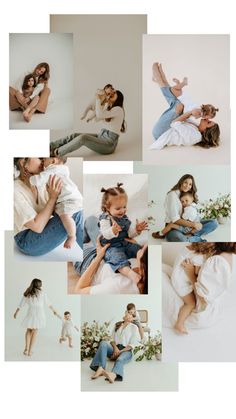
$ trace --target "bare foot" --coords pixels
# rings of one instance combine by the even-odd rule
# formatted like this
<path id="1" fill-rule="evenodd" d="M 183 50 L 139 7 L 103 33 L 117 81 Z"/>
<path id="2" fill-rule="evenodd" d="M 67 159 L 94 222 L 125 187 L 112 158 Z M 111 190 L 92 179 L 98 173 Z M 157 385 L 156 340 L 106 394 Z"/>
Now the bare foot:
<path id="1" fill-rule="evenodd" d="M 68 347 L 73 348 L 73 345 L 71 344 L 68 345 L 70 346 Z"/>
<path id="2" fill-rule="evenodd" d="M 152 80 L 155 82 L 161 82 L 162 80 L 161 75 L 159 69 L 159 63 L 153 63 L 152 70 L 153 74 L 152 76 Z"/>
<path id="3" fill-rule="evenodd" d="M 74 244 L 76 240 L 76 237 L 72 236 L 70 237 L 68 237 L 64 244 L 64 248 L 71 249 Z"/>
<path id="4" fill-rule="evenodd" d="M 97 379 L 99 377 L 104 375 L 104 369 L 102 367 L 98 367 L 97 371 L 91 376 L 91 379 Z"/>
<path id="5" fill-rule="evenodd" d="M 176 85 L 174 87 L 178 89 L 181 89 L 187 85 L 188 85 L 188 78 L 186 77 L 184 77 L 182 82 L 180 82 L 180 80 L 176 78 L 173 78 L 173 80 Z"/>
<path id="6" fill-rule="evenodd" d="M 188 334 L 187 330 L 186 329 L 183 324 L 180 324 L 177 322 L 174 327 L 174 328 L 177 333 L 184 334 Z"/>
<path id="7" fill-rule="evenodd" d="M 23 353 L 26 357 L 28 354 L 28 350 L 26 349 L 24 349 Z"/>
<path id="8" fill-rule="evenodd" d="M 107 371 L 105 369 L 103 374 L 107 379 L 110 383 L 114 383 L 116 376 L 116 374 L 112 372 L 109 372 Z"/>
<path id="9" fill-rule="evenodd" d="M 29 113 L 26 109 L 23 113 L 23 116 L 26 122 L 30 122 L 30 118 Z"/>
<path id="10" fill-rule="evenodd" d="M 60 338 L 59 341 L 59 343 L 61 343 L 65 341 L 67 339 L 63 338 Z"/>

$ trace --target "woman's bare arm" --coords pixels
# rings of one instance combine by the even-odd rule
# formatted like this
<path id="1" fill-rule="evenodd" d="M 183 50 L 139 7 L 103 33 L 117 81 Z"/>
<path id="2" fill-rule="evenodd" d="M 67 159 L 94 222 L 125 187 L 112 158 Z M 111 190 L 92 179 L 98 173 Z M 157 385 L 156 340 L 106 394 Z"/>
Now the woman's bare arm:
<path id="1" fill-rule="evenodd" d="M 196 109 L 192 109 L 194 110 L 185 113 L 181 115 L 172 122 L 183 122 L 185 121 L 192 116 L 196 117 L 197 113 L 200 110 Z"/>

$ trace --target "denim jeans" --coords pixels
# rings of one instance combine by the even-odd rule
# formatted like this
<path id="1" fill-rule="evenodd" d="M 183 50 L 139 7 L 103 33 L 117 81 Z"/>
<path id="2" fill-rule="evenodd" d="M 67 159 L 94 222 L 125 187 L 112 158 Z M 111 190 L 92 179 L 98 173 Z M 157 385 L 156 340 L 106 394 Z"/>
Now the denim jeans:
<path id="1" fill-rule="evenodd" d="M 14 238 L 17 246 L 22 253 L 32 256 L 40 256 L 46 254 L 54 249 L 66 240 L 67 236 L 67 233 L 58 215 L 54 213 L 54 216 L 49 220 L 42 233 L 37 233 L 32 231 L 28 229 L 16 234 Z M 78 244 L 82 249 L 83 245 L 83 210 L 75 213 L 73 216 L 76 226 L 76 240 Z"/>
<path id="2" fill-rule="evenodd" d="M 173 120 L 179 116 L 180 115 L 176 113 L 175 109 L 177 104 L 181 103 L 175 95 L 171 92 L 170 87 L 165 86 L 167 87 L 161 87 L 161 91 L 170 106 L 169 107 L 161 116 L 154 126 L 152 133 L 155 140 L 156 140 L 165 132 L 170 128 L 170 124 L 171 124 Z"/>
<path id="3" fill-rule="evenodd" d="M 112 154 L 115 150 L 117 146 L 119 137 L 117 134 L 106 129 L 101 129 L 100 133 L 98 134 L 75 133 L 58 140 L 53 141 L 50 143 L 50 147 L 51 151 L 58 149 L 58 155 L 63 156 L 76 150 L 83 146 L 85 146 L 95 152 L 99 154 Z"/>
<path id="4" fill-rule="evenodd" d="M 113 271 L 116 272 L 120 269 L 126 266 L 130 266 L 130 263 L 128 259 L 132 258 L 136 258 L 138 250 L 142 249 L 141 248 L 139 244 L 123 241 L 118 245 L 110 246 L 107 250 L 104 257 L 104 262 L 109 263 Z"/>
<path id="5" fill-rule="evenodd" d="M 99 345 L 98 349 L 90 365 L 90 368 L 95 371 L 97 370 L 100 365 L 103 369 L 106 369 L 107 356 L 108 357 L 110 358 L 114 351 L 112 346 L 109 342 L 105 341 L 101 341 Z M 131 350 L 121 353 L 119 356 L 115 361 L 112 371 L 113 372 L 117 375 L 117 379 L 121 381 L 123 380 L 124 371 L 123 370 L 124 364 L 128 363 L 132 358 L 132 352 Z M 125 347 L 121 345 L 117 345 L 117 346 L 120 350 L 124 348 Z"/>
<path id="6" fill-rule="evenodd" d="M 99 235 L 98 218 L 94 216 L 90 216 L 88 217 L 87 217 L 84 223 L 83 248 L 83 261 L 80 261 L 76 262 L 74 266 L 76 271 L 78 275 L 82 275 L 91 263 L 92 261 L 96 256 L 96 242 L 97 238 Z"/>
<path id="7" fill-rule="evenodd" d="M 218 224 L 216 220 L 200 220 L 201 224 L 203 225 L 202 229 L 198 231 L 191 236 L 187 236 L 182 233 L 181 231 L 172 229 L 169 233 L 166 234 L 166 240 L 169 242 L 203 242 L 207 241 L 203 239 L 200 237 L 209 233 L 215 230 L 218 226 Z"/>

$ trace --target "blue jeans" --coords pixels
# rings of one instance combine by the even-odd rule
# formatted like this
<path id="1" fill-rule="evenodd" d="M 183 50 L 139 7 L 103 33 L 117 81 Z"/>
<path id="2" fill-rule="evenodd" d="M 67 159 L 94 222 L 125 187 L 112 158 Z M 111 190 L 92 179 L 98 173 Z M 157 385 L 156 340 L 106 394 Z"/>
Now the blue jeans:
<path id="1" fill-rule="evenodd" d="M 178 99 L 171 91 L 169 86 L 165 86 L 167 87 L 161 87 L 161 91 L 170 106 L 169 107 L 161 116 L 154 126 L 152 133 L 155 140 L 156 140 L 165 132 L 170 128 L 170 124 L 171 124 L 173 120 L 179 116 L 180 115 L 176 113 L 175 109 L 177 104 L 181 103 Z"/>
<path id="2" fill-rule="evenodd" d="M 203 242 L 207 241 L 203 239 L 200 236 L 208 234 L 213 231 L 218 227 L 218 222 L 215 220 L 200 220 L 201 224 L 203 225 L 202 229 L 198 231 L 191 236 L 187 236 L 182 233 L 181 231 L 177 230 L 172 230 L 166 234 L 166 240 L 169 242 Z"/>
<path id="3" fill-rule="evenodd" d="M 63 156 L 76 150 L 83 146 L 85 146 L 95 152 L 104 155 L 113 153 L 117 147 L 119 136 L 115 133 L 106 129 L 101 129 L 100 133 L 98 134 L 75 133 L 61 139 L 50 142 L 50 147 L 52 153 L 54 149 L 58 149 L 58 155 Z"/>
<path id="4" fill-rule="evenodd" d="M 99 345 L 98 349 L 90 365 L 90 368 L 95 371 L 97 370 L 100 365 L 103 369 L 107 369 L 106 368 L 107 357 L 111 357 L 114 351 L 113 347 L 112 346 L 109 342 L 105 341 L 101 341 Z M 132 351 L 130 350 L 120 354 L 118 358 L 115 361 L 112 371 L 113 372 L 117 375 L 116 379 L 120 381 L 124 380 L 123 379 L 124 371 L 124 364 L 128 363 L 132 358 Z M 124 348 L 125 347 L 121 345 L 117 345 L 117 346 L 120 350 Z"/>
<path id="5" fill-rule="evenodd" d="M 130 263 L 128 259 L 132 258 L 136 258 L 138 250 L 142 249 L 141 248 L 139 244 L 122 241 L 122 242 L 113 246 L 110 246 L 106 251 L 104 258 L 105 262 L 110 264 L 111 267 L 114 272 L 116 272 L 120 269 L 126 266 L 130 267 Z"/>
<path id="6" fill-rule="evenodd" d="M 78 275 L 82 275 L 86 270 L 96 256 L 96 241 L 99 234 L 100 233 L 98 225 L 98 218 L 95 216 L 90 216 L 88 217 L 87 217 L 84 223 L 83 240 L 83 261 L 80 261 L 76 262 L 74 266 L 76 271 Z"/>
<path id="7" fill-rule="evenodd" d="M 58 215 L 54 213 L 54 216 L 49 220 L 42 233 L 37 233 L 32 231 L 28 229 L 21 232 L 15 235 L 14 238 L 17 246 L 22 253 L 32 256 L 40 256 L 46 254 L 54 249 L 66 240 L 67 236 L 67 233 Z M 78 244 L 82 249 L 83 245 L 83 212 L 82 210 L 72 215 L 76 225 L 76 240 Z"/>

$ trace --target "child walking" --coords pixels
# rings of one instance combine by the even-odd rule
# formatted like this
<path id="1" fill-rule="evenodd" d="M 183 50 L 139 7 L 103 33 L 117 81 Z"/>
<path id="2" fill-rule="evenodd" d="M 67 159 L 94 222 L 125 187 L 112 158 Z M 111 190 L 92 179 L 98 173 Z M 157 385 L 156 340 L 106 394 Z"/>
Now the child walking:
<path id="1" fill-rule="evenodd" d="M 33 347 L 35 343 L 38 331 L 38 329 L 43 329 L 46 325 L 45 306 L 47 306 L 50 308 L 54 315 L 58 315 L 56 311 L 52 306 L 46 295 L 42 289 L 42 282 L 39 278 L 34 278 L 31 282 L 30 286 L 26 289 L 20 302 L 14 314 L 14 318 L 16 319 L 19 311 L 26 305 L 28 309 L 26 316 L 21 324 L 26 328 L 25 337 L 25 346 L 23 354 L 27 356 L 31 356 Z"/>
<path id="2" fill-rule="evenodd" d="M 129 240 L 139 235 L 149 227 L 146 221 L 132 223 L 126 215 L 127 207 L 128 197 L 125 191 L 122 187 L 123 183 L 117 183 L 117 186 L 106 189 L 102 188 L 103 195 L 101 209 L 102 207 L 102 213 L 99 218 L 100 231 L 102 236 L 101 243 L 103 245 L 110 243 L 104 258 L 105 262 L 109 263 L 114 272 L 119 272 L 132 280 L 137 284 L 138 284 L 141 279 L 141 275 L 133 270 L 130 266 L 129 258 L 136 258 L 138 250 L 142 248 L 140 245 Z"/>
<path id="3" fill-rule="evenodd" d="M 79 333 L 79 331 L 78 327 L 74 325 L 71 319 L 71 313 L 68 311 L 66 311 L 65 310 L 63 320 L 62 317 L 58 315 L 58 316 L 62 321 L 61 338 L 60 336 L 59 343 L 61 343 L 67 340 L 68 338 L 68 343 L 70 348 L 73 348 L 72 341 L 72 332 L 74 327 Z"/>

